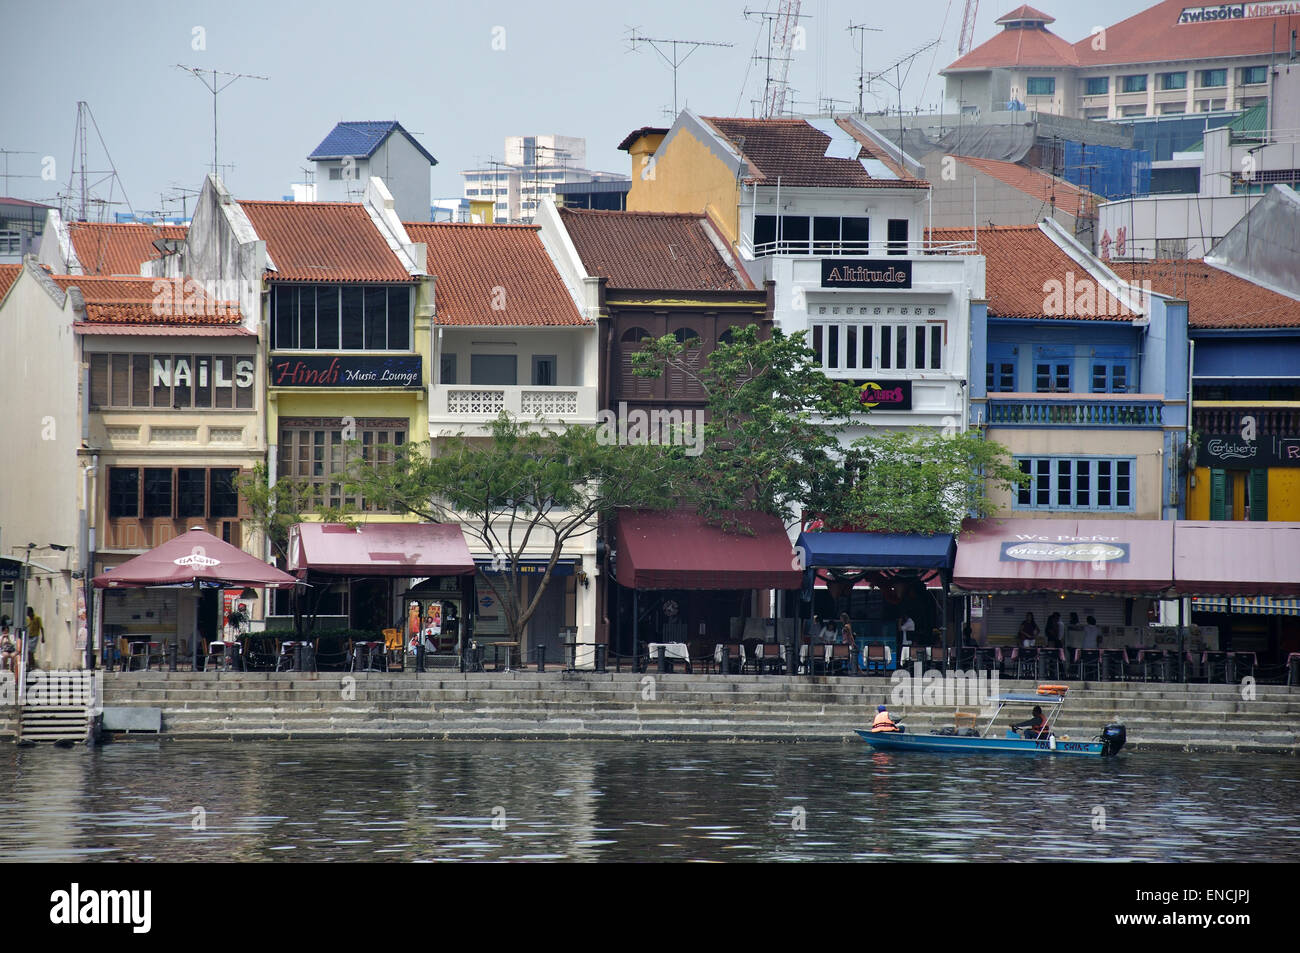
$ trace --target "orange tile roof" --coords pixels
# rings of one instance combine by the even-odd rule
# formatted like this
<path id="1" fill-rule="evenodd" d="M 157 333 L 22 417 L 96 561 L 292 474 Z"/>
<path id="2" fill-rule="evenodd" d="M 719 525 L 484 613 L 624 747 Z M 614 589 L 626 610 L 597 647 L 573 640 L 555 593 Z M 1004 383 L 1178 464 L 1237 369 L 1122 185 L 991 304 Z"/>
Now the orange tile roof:
<path id="1" fill-rule="evenodd" d="M 1216 4 L 1194 0 L 1163 0 L 1136 14 L 1105 28 L 1103 49 L 1095 49 L 1096 37 L 1091 35 L 1072 44 L 1046 30 L 1003 29 L 940 72 L 1013 67 L 1090 67 L 1182 61 L 1222 57 L 1267 56 L 1274 47 L 1274 26 L 1279 37 L 1285 38 L 1294 26 L 1293 17 L 1267 16 L 1179 23 L 1183 9 Z M 1023 7 L 996 22 L 1001 23 L 1010 19 L 1053 19 L 1031 8 Z M 1278 49 L 1285 48 L 1285 39 L 1280 39 Z M 1268 1 L 1257 4 L 1267 8 Z"/>
<path id="2" fill-rule="evenodd" d="M 492 225 L 420 222 L 404 224 L 412 241 L 427 244 L 427 272 L 434 276 L 435 324 L 451 326 L 584 326 L 590 323 L 583 318 L 541 242 L 537 225 Z"/>
<path id="3" fill-rule="evenodd" d="M 1165 0 L 1105 29 L 1105 49 L 1093 50 L 1093 36 L 1073 44 L 1081 66 L 1088 66 L 1193 60 L 1207 58 L 1257 55 L 1266 57 L 1274 47 L 1274 30 L 1276 26 L 1277 50 L 1285 51 L 1290 30 L 1300 25 L 1294 17 L 1258 17 L 1185 23 L 1178 22 L 1183 8 L 1215 5 L 1204 0 Z"/>
<path id="4" fill-rule="evenodd" d="M 64 292 L 75 285 L 85 299 L 86 325 L 145 325 L 219 327 L 238 327 L 242 324 L 238 303 L 220 301 L 208 296 L 197 282 L 144 278 L 135 279 L 118 277 L 53 275 L 52 279 Z"/>
<path id="5" fill-rule="evenodd" d="M 1045 28 L 1041 29 L 1002 29 L 988 40 L 949 65 L 942 72 L 965 70 L 985 70 L 993 68 L 1026 67 L 1058 68 L 1079 66 L 1079 55 L 1075 46 Z"/>
<path id="6" fill-rule="evenodd" d="M 1039 169 L 1007 161 L 961 156 L 954 156 L 957 160 L 971 168 L 990 176 L 1043 203 L 1045 215 L 1049 212 L 1048 206 L 1054 203 L 1057 208 L 1075 217 L 1090 217 L 1098 201 L 1096 197 L 1072 184 L 1054 177 Z"/>
<path id="7" fill-rule="evenodd" d="M 670 291 L 739 291 L 752 289 L 752 283 L 723 256 L 709 236 L 706 216 L 702 214 L 585 210 L 559 209 L 560 218 L 589 274 L 605 277 L 610 288 Z"/>
<path id="8" fill-rule="evenodd" d="M 976 242 L 978 253 L 986 257 L 986 293 L 989 317 L 1006 318 L 1054 318 L 1078 320 L 1129 321 L 1135 314 L 1101 286 L 1094 284 L 1091 276 L 1036 225 L 979 227 Z M 937 242 L 970 242 L 972 230 L 964 228 L 935 228 L 930 230 L 930 240 Z M 1059 282 L 1064 313 L 1049 314 L 1050 282 Z"/>
<path id="9" fill-rule="evenodd" d="M 67 227 L 73 248 L 84 272 L 89 275 L 139 275 L 142 263 L 161 257 L 153 242 L 158 238 L 185 239 L 188 227 L 180 225 L 156 225 L 132 223 L 115 224 L 103 223 L 69 222 Z"/>
<path id="10" fill-rule="evenodd" d="M 999 24 L 1023 20 L 1039 20 L 1049 23 L 1055 22 L 1054 18 L 1026 4 L 1021 6 L 997 19 L 994 23 Z"/>
<path id="11" fill-rule="evenodd" d="M 411 283 L 415 281 L 380 233 L 363 205 L 354 203 L 241 201 L 240 205 L 248 216 L 259 238 L 266 240 L 269 256 L 276 270 L 267 274 L 268 280 L 279 281 Z"/>
<path id="12" fill-rule="evenodd" d="M 1300 328 L 1300 301 L 1273 291 L 1200 260 L 1111 261 L 1110 267 L 1126 280 L 1135 284 L 1150 282 L 1151 291 L 1188 301 L 1188 323 L 1191 328 Z"/>
<path id="13" fill-rule="evenodd" d="M 0 264 L 0 301 L 4 298 L 12 284 L 14 283 L 23 266 L 20 264 Z"/>
<path id="14" fill-rule="evenodd" d="M 755 119 L 704 117 L 705 121 L 743 155 L 750 168 L 749 181 L 774 187 L 779 180 L 786 187 L 863 188 L 928 188 L 928 182 L 905 175 L 898 179 L 873 178 L 864 168 L 859 158 L 884 158 L 877 150 L 861 145 L 856 158 L 832 158 L 825 155 L 832 138 L 802 119 Z M 886 163 L 898 175 L 898 167 L 890 161 Z"/>

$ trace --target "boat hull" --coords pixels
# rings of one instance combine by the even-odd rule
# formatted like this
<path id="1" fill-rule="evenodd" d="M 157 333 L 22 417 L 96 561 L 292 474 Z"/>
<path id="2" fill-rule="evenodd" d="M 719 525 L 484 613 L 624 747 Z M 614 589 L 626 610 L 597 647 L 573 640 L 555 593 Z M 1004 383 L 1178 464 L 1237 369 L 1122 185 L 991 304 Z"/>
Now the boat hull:
<path id="1" fill-rule="evenodd" d="M 854 729 L 861 738 L 878 750 L 948 752 L 993 752 L 1038 755 L 1084 756 L 1101 757 L 1106 746 L 1100 742 L 1070 741 L 1056 740 L 1054 748 L 1048 740 L 1029 740 L 1021 738 L 984 738 L 972 736 L 917 734 L 906 732 L 872 732 L 868 730 Z"/>

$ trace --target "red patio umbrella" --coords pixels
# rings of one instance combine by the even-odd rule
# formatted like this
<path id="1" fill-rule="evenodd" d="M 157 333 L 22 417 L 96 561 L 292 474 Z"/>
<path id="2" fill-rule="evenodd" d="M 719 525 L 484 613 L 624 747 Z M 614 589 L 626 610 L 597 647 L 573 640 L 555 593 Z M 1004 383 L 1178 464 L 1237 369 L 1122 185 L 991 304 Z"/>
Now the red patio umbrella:
<path id="1" fill-rule="evenodd" d="M 94 587 L 102 588 L 191 588 L 196 592 L 202 588 L 285 588 L 298 584 L 295 578 L 201 529 L 192 529 L 167 542 L 93 579 Z M 197 656 L 198 647 L 196 615 L 195 650 Z M 178 640 L 178 633 L 173 640 L 174 647 Z M 173 652 L 172 666 L 174 671 L 175 656 Z"/>

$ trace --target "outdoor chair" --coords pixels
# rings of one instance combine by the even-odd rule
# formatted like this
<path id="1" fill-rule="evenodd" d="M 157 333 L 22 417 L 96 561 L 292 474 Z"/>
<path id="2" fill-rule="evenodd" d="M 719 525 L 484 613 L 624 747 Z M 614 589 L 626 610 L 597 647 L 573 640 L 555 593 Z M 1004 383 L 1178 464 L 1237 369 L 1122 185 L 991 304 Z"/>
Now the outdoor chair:
<path id="1" fill-rule="evenodd" d="M 831 656 L 828 665 L 828 674 L 851 674 L 851 647 L 843 644 L 837 644 L 832 647 Z"/>
<path id="2" fill-rule="evenodd" d="M 868 674 L 874 671 L 883 673 L 886 669 L 889 660 L 887 647 L 882 643 L 869 643 L 866 647 L 866 664 L 865 669 Z"/>
<path id="3" fill-rule="evenodd" d="M 384 650 L 386 658 L 386 671 L 405 671 L 405 652 L 400 630 L 396 628 L 387 628 L 382 631 L 384 638 Z"/>
<path id="4" fill-rule="evenodd" d="M 1033 679 L 1038 677 L 1038 653 L 1036 649 L 1022 648 L 1015 649 L 1013 659 L 1016 663 L 1016 678 L 1021 679 Z"/>
<path id="5" fill-rule="evenodd" d="M 162 642 L 148 641 L 150 642 L 143 643 L 145 647 L 145 668 L 149 669 L 155 661 L 161 667 L 165 664 L 166 658 L 164 647 Z"/>
<path id="6" fill-rule="evenodd" d="M 1076 649 L 1075 656 L 1076 677 L 1080 680 L 1088 680 L 1090 676 L 1095 680 L 1101 680 L 1101 658 L 1099 650 L 1089 649 Z"/>
<path id="7" fill-rule="evenodd" d="M 208 644 L 205 653 L 204 670 L 232 670 L 236 665 L 239 659 L 241 646 L 238 642 L 217 640 Z"/>

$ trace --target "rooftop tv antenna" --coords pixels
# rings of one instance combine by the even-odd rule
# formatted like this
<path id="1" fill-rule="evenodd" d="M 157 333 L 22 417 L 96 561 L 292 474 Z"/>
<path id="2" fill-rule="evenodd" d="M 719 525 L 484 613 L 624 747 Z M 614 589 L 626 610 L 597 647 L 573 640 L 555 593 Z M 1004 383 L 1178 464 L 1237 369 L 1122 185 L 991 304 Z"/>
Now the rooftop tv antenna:
<path id="1" fill-rule="evenodd" d="M 648 44 L 662 57 L 672 70 L 673 76 L 673 116 L 678 114 L 677 72 L 680 67 L 699 47 L 730 47 L 735 44 L 721 42 L 677 39 L 651 38 L 637 32 L 637 27 L 632 27 L 629 39 L 631 51 L 635 51 L 638 44 Z M 671 47 L 672 53 L 671 57 L 659 47 Z M 679 47 L 689 47 L 684 54 L 679 53 Z"/>
<path id="2" fill-rule="evenodd" d="M 217 98 L 220 92 L 227 88 L 239 79 L 246 78 L 267 81 L 268 77 L 252 74 L 238 74 L 212 69 L 206 70 L 196 67 L 176 64 L 176 68 L 189 72 L 197 78 L 213 93 L 213 147 L 212 174 L 219 174 L 218 155 Z M 218 79 L 219 76 L 230 78 L 223 81 Z"/>
<path id="3" fill-rule="evenodd" d="M 867 31 L 878 32 L 883 32 L 882 28 L 876 28 L 861 24 L 849 24 L 847 31 L 858 33 L 858 38 L 855 44 L 860 55 L 860 67 L 858 77 L 858 115 L 864 114 L 864 93 L 866 80 L 865 61 L 865 38 L 862 34 Z"/>
<path id="4" fill-rule="evenodd" d="M 67 204 L 60 203 L 62 213 L 67 221 L 89 221 L 87 214 L 88 206 L 98 209 L 99 221 L 103 221 L 109 206 L 123 204 L 134 214 L 103 138 L 87 102 L 80 100 L 77 104 L 77 119 L 73 151 L 73 160 L 67 188 L 59 197 L 67 200 Z M 108 164 L 107 170 L 88 170 L 89 132 L 92 126 Z M 114 185 L 123 192 L 123 202 L 112 200 Z M 94 191 L 108 182 L 108 197 L 102 197 Z"/>
<path id="5" fill-rule="evenodd" d="M 4 182 L 3 191 L 6 196 L 9 192 L 9 178 L 37 178 L 40 176 L 29 174 L 9 173 L 9 155 L 33 155 L 37 153 L 25 150 L 12 150 L 0 148 L 0 153 L 4 158 L 4 171 L 0 174 L 3 178 Z"/>
<path id="6" fill-rule="evenodd" d="M 907 77 L 902 68 L 907 65 L 909 74 L 912 61 L 922 53 L 940 44 L 941 37 L 936 39 L 916 48 L 890 65 L 875 73 L 865 77 L 865 81 L 869 84 L 879 79 L 897 91 L 898 97 L 899 131 L 898 147 L 900 167 L 904 165 L 904 131 L 901 92 Z M 889 74 L 893 70 L 894 79 L 891 83 Z"/>

